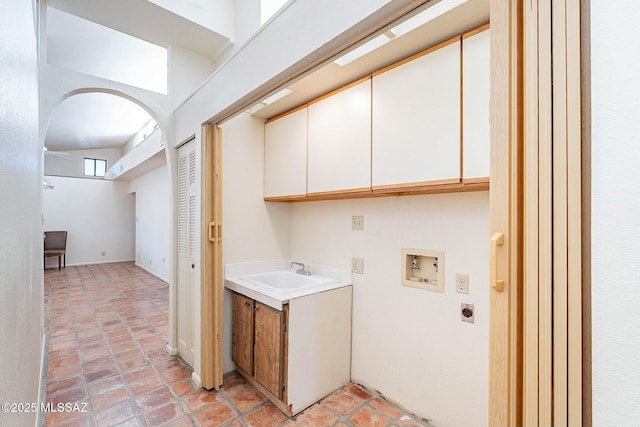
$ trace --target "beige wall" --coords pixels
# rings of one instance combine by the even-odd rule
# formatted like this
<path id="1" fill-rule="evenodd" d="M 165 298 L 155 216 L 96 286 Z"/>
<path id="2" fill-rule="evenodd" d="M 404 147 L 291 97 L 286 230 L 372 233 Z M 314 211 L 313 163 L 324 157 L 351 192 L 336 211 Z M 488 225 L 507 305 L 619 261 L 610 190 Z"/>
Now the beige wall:
<path id="1" fill-rule="evenodd" d="M 640 122 L 637 115 L 640 110 L 640 59 L 636 53 L 640 47 L 640 33 L 636 27 L 640 17 L 640 3 L 631 0 L 611 2 L 602 0 L 591 0 L 591 36 L 592 192 L 591 196 L 592 222 L 591 285 L 592 299 L 592 371 L 593 425 L 629 426 L 640 424 L 640 357 L 640 317 L 636 314 L 640 303 L 640 287 L 637 280 L 640 275 L 640 231 L 638 213 L 640 209 L 640 193 L 636 185 L 640 176 Z"/>
<path id="2" fill-rule="evenodd" d="M 2 239 L 0 245 L 0 402 L 38 402 L 43 341 L 41 330 L 43 319 L 42 229 L 41 220 L 42 173 L 42 147 L 39 142 L 38 121 L 38 83 L 33 8 L 31 1 L 12 1 L 0 3 L 0 106 L 0 235 Z M 36 424 L 36 413 L 7 413 L 0 410 L 0 426 L 27 426 Z"/>
<path id="3" fill-rule="evenodd" d="M 223 145 L 223 211 L 222 215 L 223 229 L 223 263 L 231 263 L 288 258 L 290 253 L 289 204 L 272 204 L 263 202 L 263 173 L 264 121 L 243 113 L 222 125 Z M 224 373 L 235 369 L 231 356 L 231 319 L 232 309 L 230 292 L 225 290 L 223 332 Z"/>
<path id="4" fill-rule="evenodd" d="M 487 192 L 302 203 L 291 204 L 291 258 L 349 268 L 351 257 L 364 258 L 364 275 L 353 274 L 352 379 L 379 391 L 392 400 L 432 421 L 434 425 L 486 425 L 488 398 L 488 241 L 489 198 Z M 400 286 L 400 260 L 402 247 L 445 251 L 445 294 Z M 466 295 L 455 293 L 455 273 L 469 273 L 470 293 Z M 475 324 L 463 323 L 460 319 L 460 302 L 475 304 Z M 364 215 L 365 231 L 351 231 L 351 215 Z"/>

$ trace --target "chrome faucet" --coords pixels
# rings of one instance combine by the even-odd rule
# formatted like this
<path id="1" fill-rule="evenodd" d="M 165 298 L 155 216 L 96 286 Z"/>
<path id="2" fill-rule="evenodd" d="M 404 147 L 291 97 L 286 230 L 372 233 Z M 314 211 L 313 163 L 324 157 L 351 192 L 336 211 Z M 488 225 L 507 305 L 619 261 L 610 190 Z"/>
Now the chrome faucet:
<path id="1" fill-rule="evenodd" d="M 311 272 L 307 270 L 306 269 L 304 264 L 299 262 L 292 261 L 291 264 L 291 268 L 295 265 L 299 266 L 300 268 L 296 270 L 296 273 L 299 274 L 307 276 L 311 276 Z"/>

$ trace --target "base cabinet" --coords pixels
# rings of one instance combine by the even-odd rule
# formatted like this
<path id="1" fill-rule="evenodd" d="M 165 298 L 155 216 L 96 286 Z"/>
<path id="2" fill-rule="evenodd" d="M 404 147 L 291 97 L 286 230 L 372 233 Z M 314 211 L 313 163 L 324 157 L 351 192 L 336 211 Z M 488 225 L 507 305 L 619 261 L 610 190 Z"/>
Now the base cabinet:
<path id="1" fill-rule="evenodd" d="M 233 293 L 233 325 L 232 348 L 232 359 L 238 367 L 278 399 L 282 399 L 282 392 L 285 386 L 283 377 L 284 341 L 283 336 L 286 330 L 284 323 L 284 311 L 279 311 L 238 293 Z"/>
<path id="2" fill-rule="evenodd" d="M 278 310 L 235 292 L 233 294 L 232 358 L 241 374 L 267 396 L 277 407 L 290 416 L 297 414 L 350 381 L 351 339 L 351 309 L 352 289 L 350 285 L 341 288 L 289 300 L 282 305 L 282 310 Z"/>

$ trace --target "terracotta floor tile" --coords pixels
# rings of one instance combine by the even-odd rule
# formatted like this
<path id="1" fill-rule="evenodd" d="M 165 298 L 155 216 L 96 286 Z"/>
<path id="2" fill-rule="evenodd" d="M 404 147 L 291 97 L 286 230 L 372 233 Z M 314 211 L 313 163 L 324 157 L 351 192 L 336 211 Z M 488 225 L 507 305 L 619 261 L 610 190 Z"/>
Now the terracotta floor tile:
<path id="1" fill-rule="evenodd" d="M 357 427 L 385 427 L 390 421 L 380 414 L 369 407 L 365 406 L 349 417 L 348 420 Z"/>
<path id="2" fill-rule="evenodd" d="M 90 396 L 97 396 L 117 389 L 124 388 L 124 384 L 119 376 L 114 376 L 106 378 L 96 381 L 95 381 L 87 385 L 87 389 Z"/>
<path id="3" fill-rule="evenodd" d="M 143 412 L 147 412 L 152 409 L 165 405 L 169 402 L 173 401 L 175 399 L 167 387 L 163 387 L 153 391 L 149 393 L 136 398 L 135 400 L 137 405 Z"/>
<path id="4" fill-rule="evenodd" d="M 369 405 L 379 412 L 383 413 L 393 420 L 398 419 L 402 415 L 400 411 L 396 409 L 393 405 L 380 398 L 376 398 L 369 402 Z"/>
<path id="5" fill-rule="evenodd" d="M 196 412 L 206 406 L 216 402 L 218 399 L 216 392 L 212 392 L 205 390 L 200 390 L 196 392 L 186 396 L 182 399 L 187 408 L 192 412 Z"/>
<path id="6" fill-rule="evenodd" d="M 103 356 L 98 358 L 83 362 L 82 366 L 85 373 L 93 372 L 96 371 L 107 368 L 116 368 L 110 356 Z"/>
<path id="7" fill-rule="evenodd" d="M 86 414 L 72 413 L 48 413 L 45 425 L 58 427 L 83 426 L 154 426 L 162 425 L 185 426 L 274 426 L 283 427 L 325 425 L 348 427 L 368 425 L 375 426 L 385 423 L 396 425 L 421 426 L 420 422 L 376 394 L 356 384 L 349 384 L 292 419 L 285 416 L 237 372 L 224 374 L 224 383 L 219 393 L 195 388 L 190 379 L 192 369 L 178 357 L 168 355 L 166 351 L 168 332 L 168 285 L 129 263 L 69 267 L 60 272 L 53 270 L 45 272 L 45 318 L 49 338 L 48 401 L 54 403 L 59 401 L 88 402 L 90 411 Z"/>
<path id="8" fill-rule="evenodd" d="M 310 427 L 323 427 L 332 425 L 339 419 L 332 412 L 317 403 L 295 417 L 295 419 L 299 425 Z"/>
<path id="9" fill-rule="evenodd" d="M 85 374 L 86 382 L 88 383 L 102 379 L 108 377 L 115 375 L 119 371 L 114 367 L 110 367 L 98 370 L 94 372 L 90 372 Z"/>
<path id="10" fill-rule="evenodd" d="M 168 426 L 173 427 L 191 427 L 195 426 L 195 423 L 188 417 L 184 417 L 182 418 L 169 424 L 168 425 Z M 226 427 L 232 427 L 228 425 L 227 425 Z M 245 426 L 240 426 L 243 427 Z"/>
<path id="11" fill-rule="evenodd" d="M 362 402 L 362 400 L 343 390 L 341 390 L 324 399 L 324 404 L 328 407 L 341 415 L 346 415 L 351 412 L 359 406 Z"/>
<path id="12" fill-rule="evenodd" d="M 234 395 L 229 397 L 230 402 L 235 406 L 240 413 L 245 413 L 267 401 L 267 400 L 263 394 L 252 388 L 240 393 Z"/>
<path id="13" fill-rule="evenodd" d="M 273 427 L 286 420 L 288 418 L 272 404 L 270 403 L 245 416 L 244 419 L 253 427 Z"/>
<path id="14" fill-rule="evenodd" d="M 252 389 L 253 387 L 249 382 L 236 372 L 231 374 L 224 377 L 223 381 L 223 385 L 220 389 L 228 396 L 232 396 L 236 394 L 244 392 L 248 389 Z"/>
<path id="15" fill-rule="evenodd" d="M 91 404 L 94 412 L 102 411 L 116 405 L 129 399 L 129 396 L 127 392 L 124 388 L 120 388 L 97 396 L 91 397 Z"/>
<path id="16" fill-rule="evenodd" d="M 96 413 L 94 419 L 97 427 L 121 425 L 126 421 L 134 417 L 133 409 L 129 402 L 124 402 L 107 409 L 107 410 Z"/>
<path id="17" fill-rule="evenodd" d="M 69 377 L 61 380 L 55 381 L 51 381 L 47 383 L 47 394 L 50 395 L 60 391 L 75 387 L 80 385 L 83 383 L 83 379 L 79 376 L 75 376 L 73 377 Z"/>
<path id="18" fill-rule="evenodd" d="M 226 404 L 221 402 L 210 407 L 196 414 L 195 417 L 201 427 L 218 427 L 222 424 L 234 418 L 236 415 Z"/>
<path id="19" fill-rule="evenodd" d="M 359 386 L 354 384 L 350 384 L 346 386 L 345 385 L 344 390 L 363 400 L 367 400 L 371 398 L 372 397 L 370 393 L 369 393 Z"/>
<path id="20" fill-rule="evenodd" d="M 120 361 L 129 359 L 135 357 L 142 357 L 143 353 L 142 353 L 136 348 L 132 349 L 121 352 L 114 352 L 115 357 L 116 361 Z"/>
<path id="21" fill-rule="evenodd" d="M 149 426 L 157 426 L 170 423 L 169 422 L 183 418 L 185 414 L 179 404 L 173 402 L 159 408 L 153 410 L 145 414 L 145 418 Z"/>
<path id="22" fill-rule="evenodd" d="M 158 388 L 162 387 L 164 385 L 158 376 L 153 376 L 132 384 L 129 384 L 129 388 L 130 388 L 134 396 L 140 396 Z"/>
<path id="23" fill-rule="evenodd" d="M 192 370 L 184 368 L 175 369 L 170 371 L 161 371 L 161 375 L 165 381 L 169 384 L 171 384 L 191 377 L 192 373 Z"/>
<path id="24" fill-rule="evenodd" d="M 74 353 L 74 354 L 49 361 L 48 365 L 48 369 L 51 370 L 56 368 L 59 367 L 67 365 L 79 364 L 79 361 L 77 353 Z"/>
<path id="25" fill-rule="evenodd" d="M 171 356 L 168 355 L 164 349 L 160 350 L 158 350 L 148 354 L 147 356 L 152 362 L 156 363 L 162 361 L 168 360 Z"/>
<path id="26" fill-rule="evenodd" d="M 149 366 L 149 362 L 145 358 L 141 356 L 137 356 L 129 359 L 122 360 L 118 360 L 117 364 L 120 370 L 120 371 L 124 372 L 137 369 L 137 368 L 141 368 Z"/>
<path id="27" fill-rule="evenodd" d="M 124 380 L 130 383 L 136 382 L 145 379 L 152 377 L 156 377 L 157 375 L 156 371 L 150 366 L 147 366 L 142 368 L 136 369 L 126 373 L 123 376 Z"/>
<path id="28" fill-rule="evenodd" d="M 60 379 L 72 376 L 78 376 L 81 372 L 80 366 L 76 363 L 65 365 L 49 370 L 47 373 L 47 377 L 49 381 Z"/>
<path id="29" fill-rule="evenodd" d="M 183 396 L 187 394 L 191 393 L 196 390 L 191 381 L 187 379 L 176 383 L 171 385 L 171 388 L 174 394 L 179 397 Z"/>
<path id="30" fill-rule="evenodd" d="M 56 405 L 59 403 L 78 403 L 86 401 L 86 395 L 84 387 L 80 386 L 75 388 L 66 390 L 47 396 L 47 401 L 53 403 L 51 404 Z"/>

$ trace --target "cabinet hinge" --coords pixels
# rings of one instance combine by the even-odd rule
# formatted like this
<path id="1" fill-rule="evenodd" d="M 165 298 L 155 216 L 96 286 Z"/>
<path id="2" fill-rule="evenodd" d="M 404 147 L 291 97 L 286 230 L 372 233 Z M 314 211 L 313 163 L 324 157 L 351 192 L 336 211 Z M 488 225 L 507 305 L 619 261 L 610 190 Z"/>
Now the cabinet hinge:
<path id="1" fill-rule="evenodd" d="M 286 384 L 283 382 L 282 384 L 281 391 L 284 392 L 286 388 Z"/>
<path id="2" fill-rule="evenodd" d="M 287 323 L 283 323 L 283 333 L 286 332 L 287 328 Z"/>

